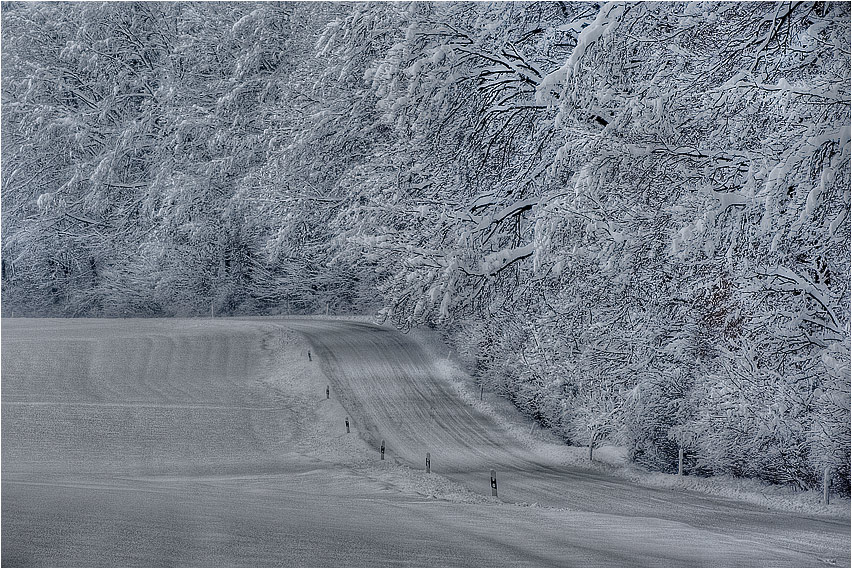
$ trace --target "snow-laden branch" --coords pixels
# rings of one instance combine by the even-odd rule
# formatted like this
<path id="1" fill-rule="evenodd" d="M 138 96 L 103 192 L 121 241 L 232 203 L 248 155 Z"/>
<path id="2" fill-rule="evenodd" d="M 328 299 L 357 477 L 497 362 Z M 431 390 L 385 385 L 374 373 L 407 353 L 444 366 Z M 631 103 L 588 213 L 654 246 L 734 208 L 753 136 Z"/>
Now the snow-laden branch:
<path id="1" fill-rule="evenodd" d="M 478 269 L 474 271 L 470 270 L 463 271 L 470 276 L 488 276 L 493 277 L 510 266 L 524 259 L 531 257 L 535 251 L 535 244 L 532 243 L 525 246 L 498 251 L 487 255 L 479 262 Z"/>
<path id="2" fill-rule="evenodd" d="M 527 198 L 516 202 L 490 215 L 473 216 L 473 221 L 477 223 L 476 230 L 479 231 L 487 229 L 492 226 L 500 223 L 513 216 L 517 216 L 535 207 L 539 202 L 539 198 Z M 471 207 L 471 209 L 484 207 L 482 203 L 478 201 Z"/>
<path id="3" fill-rule="evenodd" d="M 839 327 L 841 322 L 831 307 L 831 302 L 825 294 L 820 290 L 816 284 L 806 277 L 784 266 L 777 266 L 762 275 L 770 278 L 775 277 L 786 283 L 792 285 L 792 290 L 796 290 L 805 293 L 815 300 L 823 309 L 829 317 L 835 327 Z"/>

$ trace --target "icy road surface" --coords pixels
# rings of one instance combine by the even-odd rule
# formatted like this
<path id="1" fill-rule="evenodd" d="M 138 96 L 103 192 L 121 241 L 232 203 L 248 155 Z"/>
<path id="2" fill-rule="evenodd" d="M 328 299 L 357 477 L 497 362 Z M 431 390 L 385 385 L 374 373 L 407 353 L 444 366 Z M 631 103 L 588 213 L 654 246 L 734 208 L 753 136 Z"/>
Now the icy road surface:
<path id="1" fill-rule="evenodd" d="M 316 319 L 66 320 L 2 320 L 2 565 L 7 566 L 712 566 L 850 566 L 849 521 L 768 511 L 742 503 L 685 492 L 658 490 L 566 466 L 528 449 L 493 421 L 460 399 L 417 344 L 398 332 L 360 323 Z M 490 497 L 489 469 L 498 470 L 499 499 Z M 433 474 L 424 473 L 425 452 L 431 452 Z M 380 440 L 386 440 L 386 461 L 379 461 Z M 345 416 L 349 416 L 353 433 L 345 434 Z"/>

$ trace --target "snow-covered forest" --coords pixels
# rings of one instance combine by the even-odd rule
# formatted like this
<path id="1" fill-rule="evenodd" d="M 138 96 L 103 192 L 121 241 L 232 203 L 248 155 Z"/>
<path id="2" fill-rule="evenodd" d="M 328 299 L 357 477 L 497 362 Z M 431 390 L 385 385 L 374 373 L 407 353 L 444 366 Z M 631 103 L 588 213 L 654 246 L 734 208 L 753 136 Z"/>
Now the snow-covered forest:
<path id="1" fill-rule="evenodd" d="M 687 474 L 726 473 L 807 488 L 820 486 L 824 467 L 831 467 L 835 492 L 850 493 L 850 10 L 847 2 L 721 3 L 176 3 L 3 3 L 2 12 L 2 315 L 94 317 L 283 314 L 375 312 L 402 328 L 425 325 L 440 329 L 485 383 L 572 444 L 625 444 L 633 461 L 671 473 L 683 448 Z"/>

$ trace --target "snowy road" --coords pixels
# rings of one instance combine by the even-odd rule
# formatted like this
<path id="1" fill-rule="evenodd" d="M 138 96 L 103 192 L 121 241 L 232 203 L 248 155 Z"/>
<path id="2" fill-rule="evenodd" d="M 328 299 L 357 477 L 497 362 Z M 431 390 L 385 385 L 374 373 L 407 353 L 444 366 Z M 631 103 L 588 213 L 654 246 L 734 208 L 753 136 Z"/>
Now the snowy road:
<path id="1" fill-rule="evenodd" d="M 360 323 L 323 320 L 3 320 L 2 325 L 2 565 L 42 565 L 445 566 L 849 566 L 849 521 L 770 512 L 745 504 L 692 493 L 656 490 L 564 465 L 525 446 L 456 395 L 418 345 L 400 333 Z M 497 468 L 501 497 L 491 499 L 488 469 Z M 386 439 L 388 461 L 378 461 L 379 440 Z M 422 472 L 426 451 L 431 453 L 433 476 Z M 350 416 L 353 434 L 345 435 L 344 416 Z M 325 400 L 325 384 L 331 384 L 332 399 Z"/>

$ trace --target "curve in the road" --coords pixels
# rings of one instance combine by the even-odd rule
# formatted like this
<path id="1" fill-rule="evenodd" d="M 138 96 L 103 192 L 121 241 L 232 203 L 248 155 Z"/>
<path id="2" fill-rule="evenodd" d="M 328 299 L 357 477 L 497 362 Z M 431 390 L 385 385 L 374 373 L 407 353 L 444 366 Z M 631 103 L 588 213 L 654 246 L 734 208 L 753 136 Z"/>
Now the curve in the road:
<path id="1" fill-rule="evenodd" d="M 308 320 L 287 322 L 287 326 L 301 332 L 312 345 L 348 412 L 358 420 L 363 438 L 376 448 L 383 438 L 396 460 L 414 468 L 422 468 L 426 451 L 430 453 L 433 471 L 483 493 L 490 493 L 488 470 L 497 469 L 501 500 L 517 503 L 533 503 L 543 506 L 684 523 L 703 530 L 733 534 L 739 539 L 807 552 L 818 565 L 826 556 L 826 543 L 849 543 L 850 531 L 848 522 L 836 519 L 771 512 L 757 506 L 689 491 L 649 488 L 594 471 L 558 464 L 552 457 L 538 455 L 493 420 L 460 399 L 440 374 L 421 346 L 411 338 L 392 329 L 359 322 Z"/>

